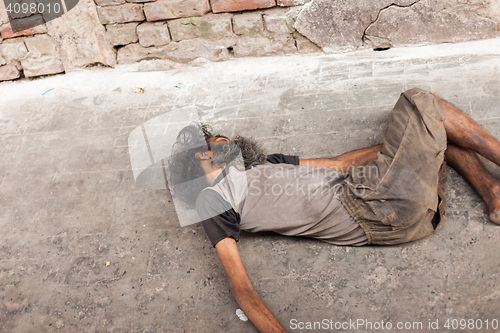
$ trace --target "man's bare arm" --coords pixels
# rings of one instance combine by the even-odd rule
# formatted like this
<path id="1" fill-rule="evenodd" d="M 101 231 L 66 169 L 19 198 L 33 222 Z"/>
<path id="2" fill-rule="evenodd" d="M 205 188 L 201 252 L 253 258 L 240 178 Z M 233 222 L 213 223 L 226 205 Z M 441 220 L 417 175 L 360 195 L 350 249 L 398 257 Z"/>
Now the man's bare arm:
<path id="1" fill-rule="evenodd" d="M 303 159 L 300 160 L 300 165 L 306 165 L 318 167 L 329 168 L 334 170 L 338 172 L 343 172 L 345 173 L 349 172 L 349 168 L 353 166 L 364 165 L 370 161 L 376 159 L 378 153 L 382 150 L 383 146 L 382 144 L 374 146 L 360 149 L 345 153 L 341 155 L 331 158 Z"/>
<path id="2" fill-rule="evenodd" d="M 260 332 L 287 332 L 279 323 L 272 313 L 253 287 L 242 262 L 235 240 L 232 238 L 226 238 L 216 244 L 216 249 L 229 281 L 230 287 L 234 297 L 245 314 Z"/>

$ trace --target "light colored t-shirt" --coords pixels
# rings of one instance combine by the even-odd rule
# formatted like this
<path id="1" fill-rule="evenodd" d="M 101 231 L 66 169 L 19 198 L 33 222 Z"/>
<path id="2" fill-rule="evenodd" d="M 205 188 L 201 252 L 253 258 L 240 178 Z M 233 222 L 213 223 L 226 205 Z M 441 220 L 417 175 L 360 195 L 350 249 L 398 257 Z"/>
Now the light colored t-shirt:
<path id="1" fill-rule="evenodd" d="M 202 191 L 197 201 L 197 211 L 204 220 L 203 225 L 213 245 L 226 237 L 232 237 L 238 240 L 239 230 L 254 232 L 272 231 L 286 236 L 302 236 L 314 238 L 336 245 L 351 245 L 358 246 L 368 244 L 365 232 L 352 218 L 339 200 L 339 194 L 344 188 L 345 175 L 329 169 L 288 164 L 263 164 L 244 171 L 239 170 L 235 167 L 226 168 L 225 175 L 217 184 Z"/>

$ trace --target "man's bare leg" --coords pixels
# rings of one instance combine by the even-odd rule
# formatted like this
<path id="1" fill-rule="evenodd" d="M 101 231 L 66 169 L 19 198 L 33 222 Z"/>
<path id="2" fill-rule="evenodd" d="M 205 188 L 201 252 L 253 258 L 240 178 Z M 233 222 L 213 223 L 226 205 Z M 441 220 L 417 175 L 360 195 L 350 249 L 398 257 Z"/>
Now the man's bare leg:
<path id="1" fill-rule="evenodd" d="M 500 142 L 472 119 L 452 104 L 437 96 L 438 101 L 445 113 L 445 125 L 448 141 L 448 148 L 445 155 L 450 165 L 462 175 L 478 193 L 484 201 L 488 209 L 490 220 L 495 223 L 500 225 L 500 183 L 484 166 L 474 152 L 478 153 L 500 166 Z M 377 153 L 382 150 L 382 144 L 372 147 L 360 149 L 337 156 L 333 158 L 301 160 L 300 164 L 329 168 L 341 172 L 348 172 L 350 166 L 365 165 L 370 161 L 376 159 Z"/>
<path id="2" fill-rule="evenodd" d="M 370 161 L 376 159 L 378 153 L 382 151 L 383 146 L 384 145 L 380 144 L 375 146 L 360 149 L 345 153 L 335 157 L 331 158 L 303 159 L 300 160 L 300 165 L 305 165 L 328 168 L 332 169 L 336 171 L 345 173 L 349 172 L 349 168 L 353 166 L 365 165 Z"/>
<path id="3" fill-rule="evenodd" d="M 452 167 L 467 180 L 480 196 L 486 204 L 488 211 L 490 220 L 496 224 L 500 224 L 500 181 L 493 176 L 484 166 L 481 162 L 478 157 L 473 151 L 461 148 L 452 144 L 449 144 L 445 154 L 448 164 Z"/>
<path id="4" fill-rule="evenodd" d="M 471 150 L 483 156 L 500 166 L 500 142 L 477 123 L 469 116 L 452 104 L 436 95 L 436 98 L 443 109 L 445 114 L 445 121 L 444 123 L 447 134 L 448 142 L 463 148 Z"/>

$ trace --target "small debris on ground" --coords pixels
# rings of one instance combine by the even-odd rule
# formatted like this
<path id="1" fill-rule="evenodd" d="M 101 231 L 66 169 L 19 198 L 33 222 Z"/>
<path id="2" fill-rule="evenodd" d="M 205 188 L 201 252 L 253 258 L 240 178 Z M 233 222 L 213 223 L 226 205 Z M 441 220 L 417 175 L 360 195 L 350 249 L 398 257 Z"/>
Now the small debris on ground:
<path id="1" fill-rule="evenodd" d="M 244 321 L 248 321 L 248 319 L 244 313 L 241 309 L 237 309 L 236 312 L 236 314 L 240 320 Z"/>
<path id="2" fill-rule="evenodd" d="M 55 89 L 56 88 L 52 88 L 48 90 L 41 94 L 42 96 Z"/>
<path id="3" fill-rule="evenodd" d="M 144 88 L 140 87 L 134 87 L 133 90 L 134 94 L 135 93 L 143 94 L 144 92 Z"/>

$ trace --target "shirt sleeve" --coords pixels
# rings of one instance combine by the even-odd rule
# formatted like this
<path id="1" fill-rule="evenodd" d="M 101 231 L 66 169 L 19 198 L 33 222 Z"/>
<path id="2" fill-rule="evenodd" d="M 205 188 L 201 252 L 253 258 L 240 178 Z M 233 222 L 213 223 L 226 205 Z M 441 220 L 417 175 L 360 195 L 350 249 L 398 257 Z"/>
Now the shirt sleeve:
<path id="1" fill-rule="evenodd" d="M 238 213 L 236 213 L 229 203 L 223 199 L 221 195 L 215 191 L 210 189 L 206 189 L 199 194 L 196 204 L 196 209 L 202 221 L 203 227 L 214 248 L 217 243 L 226 238 L 231 237 L 237 241 L 239 240 L 240 226 L 240 217 Z"/>
<path id="2" fill-rule="evenodd" d="M 276 164 L 284 163 L 287 164 L 299 165 L 299 158 L 298 156 L 279 154 L 272 154 L 268 155 L 267 160 L 269 163 Z"/>

